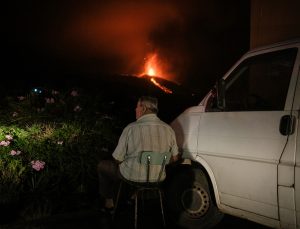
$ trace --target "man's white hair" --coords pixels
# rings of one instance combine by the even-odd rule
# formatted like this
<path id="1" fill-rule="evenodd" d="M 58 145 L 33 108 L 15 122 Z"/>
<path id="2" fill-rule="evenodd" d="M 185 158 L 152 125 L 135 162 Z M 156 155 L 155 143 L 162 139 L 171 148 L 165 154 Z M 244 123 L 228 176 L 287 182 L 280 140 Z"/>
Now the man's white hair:
<path id="1" fill-rule="evenodd" d="M 141 96 L 139 99 L 139 101 L 142 106 L 146 108 L 146 112 L 153 113 L 157 114 L 158 110 L 158 102 L 157 98 L 152 97 L 148 96 Z"/>

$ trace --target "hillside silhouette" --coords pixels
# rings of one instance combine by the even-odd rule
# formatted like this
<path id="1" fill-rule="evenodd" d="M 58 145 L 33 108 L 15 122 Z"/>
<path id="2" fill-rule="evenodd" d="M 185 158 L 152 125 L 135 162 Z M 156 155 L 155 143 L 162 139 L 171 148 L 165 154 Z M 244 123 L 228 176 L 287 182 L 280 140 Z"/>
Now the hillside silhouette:
<path id="1" fill-rule="evenodd" d="M 92 96 L 94 95 L 101 96 L 105 100 L 114 104 L 114 109 L 112 112 L 124 112 L 124 118 L 130 121 L 134 121 L 134 110 L 138 98 L 143 95 L 148 95 L 157 97 L 159 101 L 159 117 L 166 122 L 170 122 L 188 107 L 193 105 L 197 105 L 200 101 L 200 95 L 196 95 L 191 91 L 183 86 L 158 77 L 152 77 L 161 85 L 172 91 L 172 93 L 167 93 L 162 90 L 151 82 L 150 77 L 147 76 L 139 77 L 131 75 L 101 75 L 72 75 L 62 76 L 56 75 L 28 77 L 21 77 L 12 79 L 8 78 L 0 86 L 1 99 L 7 96 L 19 96 L 28 94 L 35 87 L 43 88 L 46 90 L 52 90 L 79 89 Z"/>

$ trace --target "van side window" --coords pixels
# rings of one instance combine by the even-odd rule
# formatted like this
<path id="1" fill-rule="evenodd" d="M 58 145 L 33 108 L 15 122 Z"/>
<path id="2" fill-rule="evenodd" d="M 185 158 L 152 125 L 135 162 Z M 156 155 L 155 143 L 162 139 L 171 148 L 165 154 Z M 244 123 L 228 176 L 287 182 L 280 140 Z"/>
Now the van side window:
<path id="1" fill-rule="evenodd" d="M 240 64 L 229 76 L 226 80 L 226 91 L 225 95 L 226 107 L 226 111 L 262 111 L 283 110 L 284 108 L 289 85 L 290 80 L 297 52 L 296 48 L 295 48 L 272 52 L 249 58 Z"/>

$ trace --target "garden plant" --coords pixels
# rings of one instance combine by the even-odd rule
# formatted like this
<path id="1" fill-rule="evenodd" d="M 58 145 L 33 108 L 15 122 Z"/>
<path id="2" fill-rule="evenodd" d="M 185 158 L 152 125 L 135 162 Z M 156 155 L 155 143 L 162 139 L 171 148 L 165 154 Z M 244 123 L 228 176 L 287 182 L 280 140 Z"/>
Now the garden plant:
<path id="1" fill-rule="evenodd" d="M 33 89 L 20 95 L 9 95 L 1 99 L 0 108 L 0 210 L 3 218 L 8 218 L 12 220 L 32 221 L 55 214 L 91 206 L 97 196 L 98 184 L 97 180 L 96 167 L 99 160 L 110 156 L 125 122 L 117 113 L 113 114 L 112 109 L 116 102 L 104 99 L 101 95 L 92 95 L 79 88 L 71 88 L 63 90 L 56 90 L 49 88 L 31 88 Z"/>

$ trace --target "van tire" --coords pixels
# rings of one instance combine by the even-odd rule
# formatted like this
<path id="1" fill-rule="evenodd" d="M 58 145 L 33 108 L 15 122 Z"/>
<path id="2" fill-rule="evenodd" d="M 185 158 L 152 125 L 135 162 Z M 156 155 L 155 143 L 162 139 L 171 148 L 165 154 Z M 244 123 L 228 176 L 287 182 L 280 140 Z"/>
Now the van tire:
<path id="1" fill-rule="evenodd" d="M 170 219 L 176 224 L 184 228 L 193 229 L 207 229 L 213 227 L 220 222 L 224 215 L 219 211 L 215 203 L 208 181 L 204 172 L 200 168 L 184 167 L 177 170 L 170 179 L 166 188 L 166 203 Z M 191 203 L 190 199 L 197 200 Z"/>

